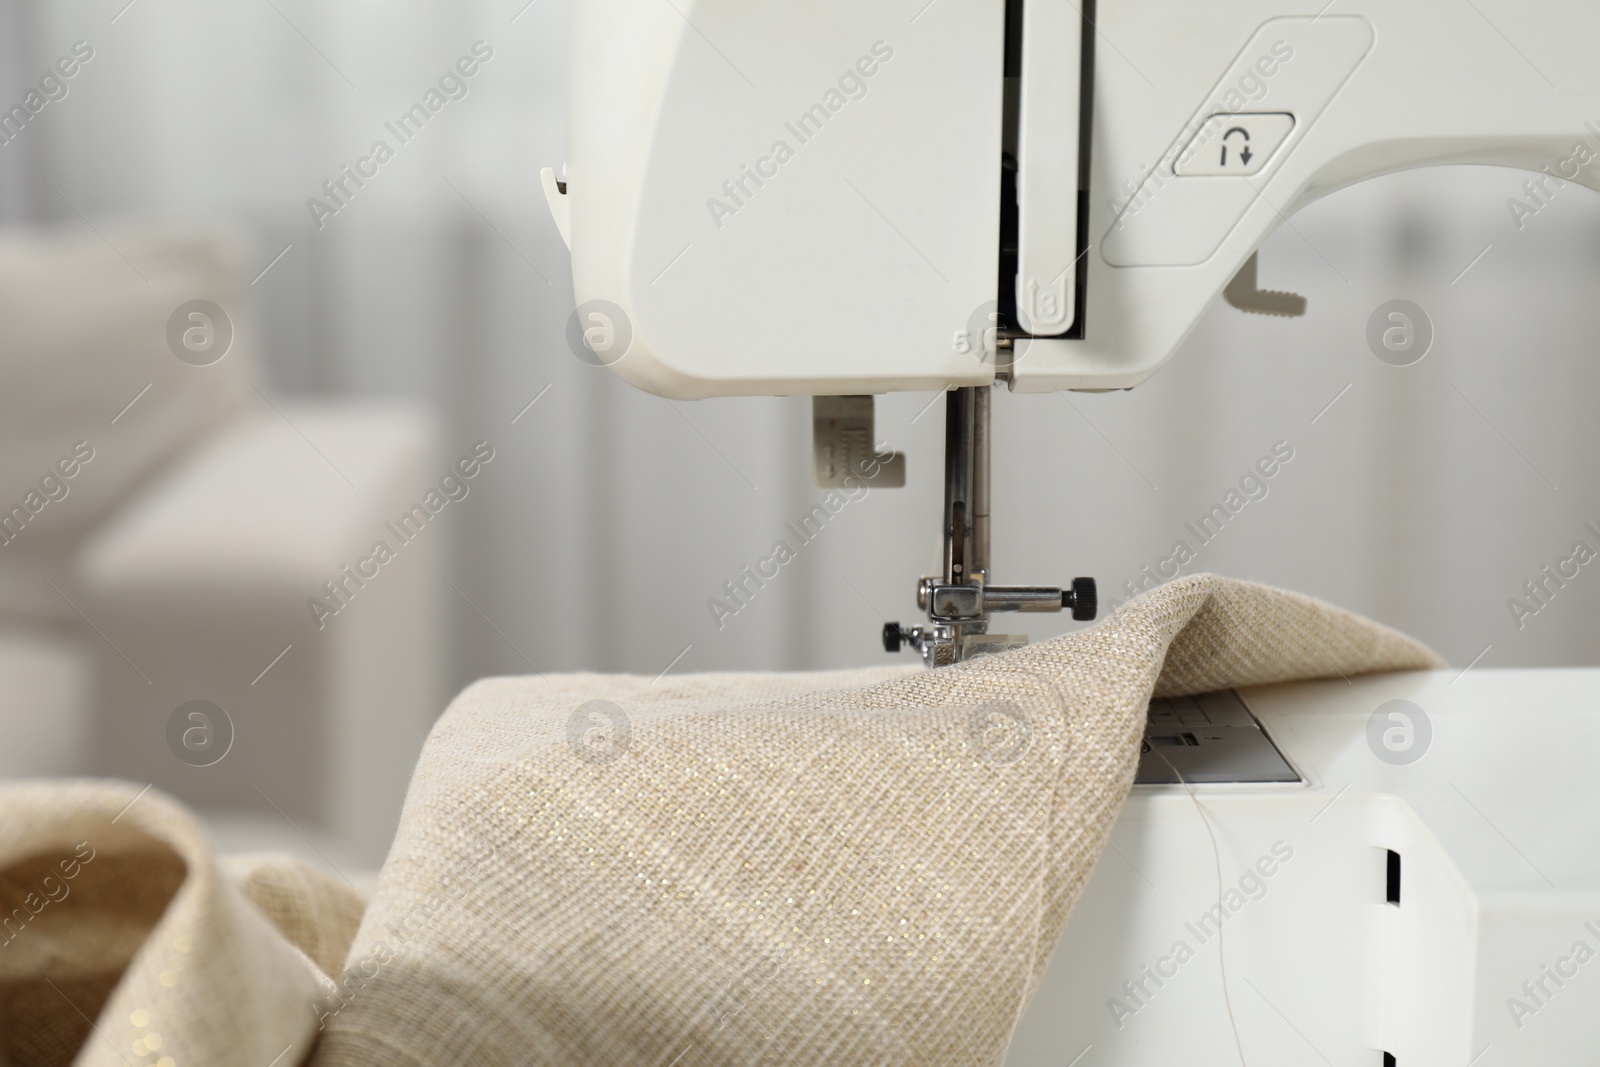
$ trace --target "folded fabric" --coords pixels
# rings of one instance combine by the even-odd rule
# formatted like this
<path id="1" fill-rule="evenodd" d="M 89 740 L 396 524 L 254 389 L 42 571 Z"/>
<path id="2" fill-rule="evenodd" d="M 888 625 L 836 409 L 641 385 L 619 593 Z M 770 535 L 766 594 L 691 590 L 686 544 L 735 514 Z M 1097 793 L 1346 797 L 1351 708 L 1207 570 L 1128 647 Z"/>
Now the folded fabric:
<path id="1" fill-rule="evenodd" d="M 992 1064 L 1000 1059 L 1132 783 L 1148 699 L 1233 686 L 1443 665 L 1430 650 L 1394 631 L 1302 596 L 1205 575 L 1176 580 L 1129 603 L 1097 626 L 1005 654 L 936 670 L 644 678 L 589 675 L 484 680 L 461 694 L 435 728 L 419 761 L 395 842 L 324 1019 L 325 1033 L 310 1062 L 319 1066 L 542 1064 Z"/>
<path id="2" fill-rule="evenodd" d="M 338 971 L 363 910 L 363 898 L 340 881 L 294 859 L 253 856 L 219 863 L 195 818 L 155 791 L 115 782 L 43 782 L 0 787 L 0 1067 L 199 1067 L 283 1067 L 302 1062 L 317 1036 L 320 1015 L 334 988 L 325 971 Z"/>
<path id="3" fill-rule="evenodd" d="M 277 856 L 216 859 L 195 818 L 156 792 L 123 783 L 30 783 L 0 788 L 0 1067 L 270 1067 L 391 1064 L 965 1064 L 997 1062 L 1054 946 L 1131 782 L 1148 698 L 1317 676 L 1440 666 L 1432 652 L 1400 634 L 1304 597 L 1203 575 L 1173 582 L 1132 602 L 1096 627 L 1010 653 L 935 671 L 888 669 L 817 674 L 489 679 L 464 692 L 434 729 L 415 775 L 399 833 L 370 908 L 339 878 Z"/>

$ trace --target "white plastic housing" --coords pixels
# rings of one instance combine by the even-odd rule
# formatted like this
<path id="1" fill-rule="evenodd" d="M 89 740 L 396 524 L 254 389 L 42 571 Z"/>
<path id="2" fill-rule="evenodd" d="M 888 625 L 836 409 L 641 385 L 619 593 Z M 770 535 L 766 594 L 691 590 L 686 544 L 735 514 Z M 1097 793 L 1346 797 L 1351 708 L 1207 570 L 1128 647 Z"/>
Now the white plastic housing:
<path id="1" fill-rule="evenodd" d="M 999 278 L 1004 0 L 895 4 L 823 0 L 798 6 L 687 0 L 664 4 L 577 0 L 572 25 L 566 195 L 546 186 L 571 243 L 576 301 L 614 303 L 631 324 L 632 346 L 612 368 L 639 387 L 673 397 L 755 394 L 847 394 L 991 382 L 993 359 L 982 342 L 1002 285 L 1022 293 L 1021 317 L 1051 334 L 1081 317 L 1083 338 L 1018 341 L 1014 389 L 1131 387 L 1155 371 L 1261 241 L 1300 206 L 1343 185 L 1403 167 L 1470 161 L 1552 171 L 1599 188 L 1593 169 L 1567 169 L 1579 144 L 1600 155 L 1600 6 L 1588 1 L 1394 0 L 1328 9 L 1284 0 L 1104 0 L 1095 11 L 1092 128 L 1081 132 L 1070 77 L 1079 62 L 1065 17 L 1081 8 L 1055 0 L 1024 0 L 1018 146 L 1022 159 L 1022 277 Z M 1219 146 L 1190 144 L 1214 114 L 1292 114 L 1290 132 L 1250 173 L 1176 176 L 1178 156 Z M 1039 315 L 1027 288 L 1075 242 L 1077 177 L 1061 177 L 1082 133 L 1091 145 L 1085 303 L 1060 316 Z"/>
<path id="2" fill-rule="evenodd" d="M 605 300 L 618 305 L 632 322 L 633 345 L 612 368 L 638 387 L 669 396 L 842 394 L 992 381 L 992 367 L 951 347 L 950 338 L 995 291 L 997 268 L 1003 10 L 991 0 L 941 0 L 913 22 L 914 10 L 843 0 L 760 6 L 726 0 L 640 4 L 627 0 L 581 0 L 573 10 L 566 175 L 576 301 Z"/>
<path id="3" fill-rule="evenodd" d="M 1587 844 L 1600 836 L 1600 787 L 1591 766 L 1600 741 L 1600 670 L 1487 671 L 1411 673 L 1258 688 L 1241 692 L 1304 784 L 1194 787 L 1218 849 L 1195 802 L 1180 786 L 1135 786 L 1011 1046 L 1008 1067 L 1063 1067 L 1092 1045 L 1079 1067 L 1147 1067 L 1158 1064 L 1237 1065 L 1229 1004 L 1248 1063 L 1380 1067 L 1387 1051 L 1404 1067 L 1574 1067 L 1593 1063 L 1600 1039 L 1600 862 Z M 1422 757 L 1405 766 L 1380 760 L 1368 738 L 1372 712 L 1396 699 L 1411 701 L 1428 716 L 1432 738 L 1410 735 Z M 1387 904 L 1387 851 L 1400 854 L 1400 904 Z M 1220 940 L 1203 917 L 1219 903 L 1219 873 L 1227 912 Z"/>

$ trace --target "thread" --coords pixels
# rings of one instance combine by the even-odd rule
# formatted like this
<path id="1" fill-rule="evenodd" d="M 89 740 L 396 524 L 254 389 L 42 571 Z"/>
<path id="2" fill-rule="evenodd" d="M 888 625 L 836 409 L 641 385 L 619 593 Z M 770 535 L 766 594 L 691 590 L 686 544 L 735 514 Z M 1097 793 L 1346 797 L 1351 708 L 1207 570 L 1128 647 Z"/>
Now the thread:
<path id="1" fill-rule="evenodd" d="M 1166 756 L 1152 745 L 1152 750 L 1167 766 L 1185 789 L 1200 816 L 1208 834 L 1213 855 L 1219 913 L 1226 915 L 1223 905 L 1224 891 L 1219 846 L 1209 818 L 1192 786 Z M 1233 1035 L 1241 1067 L 1247 1067 L 1242 1046 L 1242 1041 L 1233 1012 L 1226 969 L 1224 920 L 1217 924 L 1217 935 L 1220 977 L 1225 1006 Z"/>

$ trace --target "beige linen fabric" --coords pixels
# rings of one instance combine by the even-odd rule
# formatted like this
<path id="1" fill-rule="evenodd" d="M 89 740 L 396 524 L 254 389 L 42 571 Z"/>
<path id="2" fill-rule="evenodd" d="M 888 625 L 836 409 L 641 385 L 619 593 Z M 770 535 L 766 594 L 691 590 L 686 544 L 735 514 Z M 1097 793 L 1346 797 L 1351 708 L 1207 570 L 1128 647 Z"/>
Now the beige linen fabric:
<path id="1" fill-rule="evenodd" d="M 155 791 L 115 782 L 38 783 L 0 787 L 0 1067 L 264 1067 L 300 1063 L 316 1037 L 322 1005 L 333 987 L 320 967 L 336 969 L 355 931 L 364 904 L 354 889 L 293 859 L 254 856 L 219 864 L 195 818 Z"/>
<path id="2" fill-rule="evenodd" d="M 216 860 L 196 820 L 158 793 L 122 783 L 30 783 L 0 788 L 0 1067 L 269 1067 L 395 1064 L 990 1064 L 1001 1055 L 1130 786 L 1148 697 L 1325 675 L 1440 666 L 1434 654 L 1405 636 L 1307 598 L 1208 575 L 1175 581 L 1127 605 L 1098 626 L 1014 652 L 937 671 L 903 667 L 822 674 L 487 679 L 462 694 L 436 727 L 417 769 L 398 836 L 370 908 L 342 881 L 293 860 L 258 856 Z"/>
<path id="3" fill-rule="evenodd" d="M 936 671 L 894 669 L 811 675 L 707 675 L 651 679 L 588 675 L 484 680 L 461 694 L 434 730 L 416 771 L 395 844 L 350 954 L 314 1065 L 531 1064 L 991 1064 L 1001 1055 L 1131 785 L 1148 698 L 1240 685 L 1442 665 L 1429 650 L 1396 632 L 1302 596 L 1204 575 L 1177 580 L 1135 600 L 1095 627 L 1006 654 Z"/>

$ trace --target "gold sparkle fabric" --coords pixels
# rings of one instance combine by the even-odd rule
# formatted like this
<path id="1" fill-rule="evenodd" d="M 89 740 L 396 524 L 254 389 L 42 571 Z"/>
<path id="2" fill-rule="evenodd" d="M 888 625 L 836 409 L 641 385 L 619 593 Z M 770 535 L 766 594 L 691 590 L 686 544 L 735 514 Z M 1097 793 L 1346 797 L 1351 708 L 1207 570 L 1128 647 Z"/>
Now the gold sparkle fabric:
<path id="1" fill-rule="evenodd" d="M 286 1067 L 303 1061 L 318 1032 L 319 1011 L 334 987 L 319 965 L 338 970 L 365 906 L 359 894 L 329 875 L 287 857 L 251 857 L 219 862 L 195 817 L 156 791 L 116 782 L 27 783 L 0 788 L 0 1066 L 22 1067 Z"/>
<path id="2" fill-rule="evenodd" d="M 0 788 L 0 1067 L 351 1067 L 425 1065 L 995 1064 L 1002 1054 L 1132 782 L 1147 699 L 1240 685 L 1441 665 L 1429 650 L 1396 632 L 1302 596 L 1204 575 L 1174 581 L 1130 603 L 1097 626 L 1006 654 L 933 671 L 902 667 L 835 673 L 487 679 L 462 693 L 435 728 L 416 770 L 397 837 L 370 907 L 341 880 L 286 857 L 216 858 L 195 818 L 157 792 L 118 782 L 27 783 Z"/>
<path id="3" fill-rule="evenodd" d="M 337 986 L 315 1066 L 471 1065 L 996 1064 L 1003 1053 L 1133 780 L 1147 700 L 1232 686 L 1443 665 L 1431 651 L 1398 633 L 1306 597 L 1203 574 L 1174 581 L 1131 602 L 1096 626 L 1006 654 L 932 671 L 889 669 L 824 674 L 637 677 L 582 675 L 485 679 L 458 697 L 430 736 L 412 783 L 398 834 Z"/>

